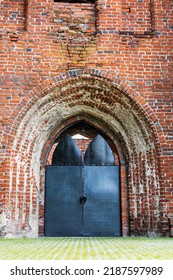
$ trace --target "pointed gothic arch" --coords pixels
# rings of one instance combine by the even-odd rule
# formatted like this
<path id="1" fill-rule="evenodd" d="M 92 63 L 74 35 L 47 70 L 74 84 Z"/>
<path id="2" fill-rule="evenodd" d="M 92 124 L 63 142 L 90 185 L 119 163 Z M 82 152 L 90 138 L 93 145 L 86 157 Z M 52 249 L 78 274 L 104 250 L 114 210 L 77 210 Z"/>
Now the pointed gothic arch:
<path id="1" fill-rule="evenodd" d="M 140 95 L 132 90 L 128 85 L 106 72 L 85 69 L 70 71 L 46 81 L 22 99 L 14 111 L 6 130 L 13 135 L 7 142 L 6 158 L 10 160 L 11 170 L 5 171 L 10 183 L 8 187 L 11 191 L 15 188 L 16 192 L 7 192 L 5 199 L 8 205 L 6 211 L 6 233 L 11 231 L 15 234 L 22 233 L 23 235 L 38 236 L 38 227 L 43 228 L 43 221 L 41 214 L 44 209 L 44 169 L 49 152 L 58 134 L 62 133 L 68 126 L 83 119 L 87 121 L 108 135 L 119 152 L 121 175 L 122 224 L 123 236 L 130 233 L 143 235 L 152 232 L 158 233 L 162 231 L 161 224 L 161 210 L 160 206 L 161 186 L 161 180 L 159 166 L 159 158 L 160 152 L 158 134 L 162 133 L 155 115 Z M 30 193 L 29 197 L 25 197 L 25 193 Z"/>

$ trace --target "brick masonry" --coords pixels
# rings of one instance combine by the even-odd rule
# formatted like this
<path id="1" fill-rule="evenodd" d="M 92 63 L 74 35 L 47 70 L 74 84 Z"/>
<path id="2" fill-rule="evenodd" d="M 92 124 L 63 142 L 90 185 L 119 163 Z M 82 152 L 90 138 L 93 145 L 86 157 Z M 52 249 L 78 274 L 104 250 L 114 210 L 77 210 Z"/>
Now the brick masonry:
<path id="1" fill-rule="evenodd" d="M 11 1 L 1 0 L 0 47 L 0 137 L 1 141 L 0 154 L 0 236 L 36 236 L 44 234 L 44 202 L 45 188 L 44 184 L 45 168 L 49 158 L 49 154 L 57 137 L 67 128 L 80 121 L 85 121 L 106 135 L 115 149 L 119 159 L 121 184 L 121 205 L 122 235 L 163 235 L 170 236 L 172 231 L 171 224 L 173 212 L 173 103 L 172 87 L 173 31 L 173 4 L 171 0 L 137 0 L 133 1 L 119 0 L 99 0 L 89 3 L 55 2 L 51 0 L 19 0 Z"/>

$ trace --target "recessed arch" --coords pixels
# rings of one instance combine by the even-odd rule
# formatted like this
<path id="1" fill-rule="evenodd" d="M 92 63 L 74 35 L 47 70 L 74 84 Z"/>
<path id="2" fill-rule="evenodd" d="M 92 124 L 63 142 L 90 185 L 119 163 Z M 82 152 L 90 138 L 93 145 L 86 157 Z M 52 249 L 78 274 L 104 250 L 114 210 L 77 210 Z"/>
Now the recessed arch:
<path id="1" fill-rule="evenodd" d="M 88 113 L 88 115 L 85 111 L 85 114 L 82 113 L 78 115 L 73 115 L 65 120 L 57 127 L 53 130 L 44 146 L 42 150 L 41 159 L 42 164 L 41 168 L 42 170 L 40 179 L 42 188 L 40 190 L 41 195 L 42 199 L 40 204 L 39 215 L 40 219 L 39 224 L 39 232 L 42 236 L 44 232 L 44 216 L 40 214 L 44 212 L 44 205 L 45 187 L 44 183 L 45 179 L 44 177 L 45 173 L 45 165 L 47 164 L 47 160 L 50 152 L 57 138 L 60 139 L 68 132 L 70 132 L 70 127 L 75 125 L 78 123 L 85 122 L 89 125 L 91 129 L 96 131 L 96 133 L 100 133 L 105 139 L 109 144 L 112 150 L 118 158 L 119 163 L 120 167 L 121 187 L 121 196 L 125 199 L 121 201 L 121 209 L 122 231 L 122 235 L 125 236 L 129 235 L 130 230 L 129 227 L 128 213 L 129 203 L 128 198 L 127 183 L 126 179 L 127 175 L 126 171 L 127 167 L 126 165 L 128 153 L 129 152 L 125 153 L 125 146 L 123 151 L 121 144 L 120 145 L 121 140 L 119 138 L 111 128 L 109 128 L 108 124 L 104 121 L 102 119 L 96 118 Z M 95 137 L 92 134 L 91 138 Z"/>
<path id="2" fill-rule="evenodd" d="M 44 187 L 44 168 L 48 154 L 55 137 L 74 122 L 78 122 L 81 118 L 86 119 L 93 125 L 101 130 L 112 139 L 119 153 L 121 168 L 125 170 L 121 175 L 121 179 L 125 182 L 124 191 L 121 195 L 124 206 L 122 224 L 124 228 L 124 235 L 131 231 L 132 234 L 147 234 L 161 230 L 160 219 L 161 212 L 159 199 L 160 195 L 161 180 L 159 168 L 159 158 L 160 148 L 157 134 L 161 133 L 161 129 L 152 111 L 140 95 L 136 93 L 126 84 L 108 73 L 85 69 L 72 71 L 46 81 L 26 96 L 16 108 L 10 121 L 6 129 L 11 132 L 13 136 L 8 142 L 8 147 L 6 155 L 10 160 L 10 171 L 5 172 L 10 181 L 9 187 L 10 191 L 6 198 L 8 202 L 8 209 L 6 219 L 6 232 L 12 231 L 17 234 L 20 232 L 25 235 L 38 236 L 39 207 L 41 209 L 44 199 L 44 195 L 41 191 Z M 27 192 L 31 195 L 28 197 L 24 196 Z M 127 227 L 129 222 L 130 228 Z"/>

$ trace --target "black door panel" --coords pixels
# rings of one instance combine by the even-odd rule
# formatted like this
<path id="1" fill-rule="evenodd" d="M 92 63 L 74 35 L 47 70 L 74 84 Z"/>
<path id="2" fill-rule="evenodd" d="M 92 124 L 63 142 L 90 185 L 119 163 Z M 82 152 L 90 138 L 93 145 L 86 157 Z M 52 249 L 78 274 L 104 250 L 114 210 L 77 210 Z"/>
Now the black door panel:
<path id="1" fill-rule="evenodd" d="M 120 205 L 119 182 L 119 166 L 114 166 L 114 156 L 107 142 L 98 134 L 89 145 L 84 158 L 84 166 L 82 162 L 82 155 L 77 145 L 68 134 L 61 141 L 54 152 L 52 166 L 46 166 L 46 185 L 45 208 L 45 236 L 121 236 L 120 221 Z"/>

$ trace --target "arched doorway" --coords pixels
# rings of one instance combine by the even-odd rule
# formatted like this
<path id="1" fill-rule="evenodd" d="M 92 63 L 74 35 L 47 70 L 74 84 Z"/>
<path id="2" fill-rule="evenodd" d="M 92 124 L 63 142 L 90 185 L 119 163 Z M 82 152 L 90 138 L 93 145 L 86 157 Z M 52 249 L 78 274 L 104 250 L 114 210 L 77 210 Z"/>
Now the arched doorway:
<path id="1" fill-rule="evenodd" d="M 117 155 L 111 149 L 104 137 L 100 135 L 96 129 L 88 124 L 81 122 L 70 127 L 66 130 L 56 140 L 58 143 L 53 153 L 51 162 L 53 164 L 46 166 L 45 219 L 45 236 L 121 236 L 120 200 L 119 163 Z M 71 137 L 68 133 L 74 136 Z M 78 134 L 75 134 L 77 130 Z"/>
<path id="2" fill-rule="evenodd" d="M 70 71 L 47 81 L 25 97 L 17 107 L 8 124 L 6 135 L 10 134 L 15 137 L 5 138 L 7 147 L 5 156 L 8 160 L 4 164 L 4 182 L 8 182 L 4 200 L 5 209 L 4 228 L 5 234 L 12 233 L 13 235 L 44 236 L 45 169 L 50 151 L 57 138 L 73 124 L 84 121 L 89 123 L 109 137 L 111 141 L 107 141 L 111 148 L 113 142 L 118 150 L 121 185 L 121 205 L 122 237 L 132 234 L 143 235 L 160 234 L 163 228 L 161 223 L 165 221 L 161 201 L 163 192 L 159 162 L 161 152 L 159 142 L 163 135 L 157 119 L 149 106 L 140 95 L 123 82 L 105 72 L 92 71 L 86 69 L 78 71 Z"/>

